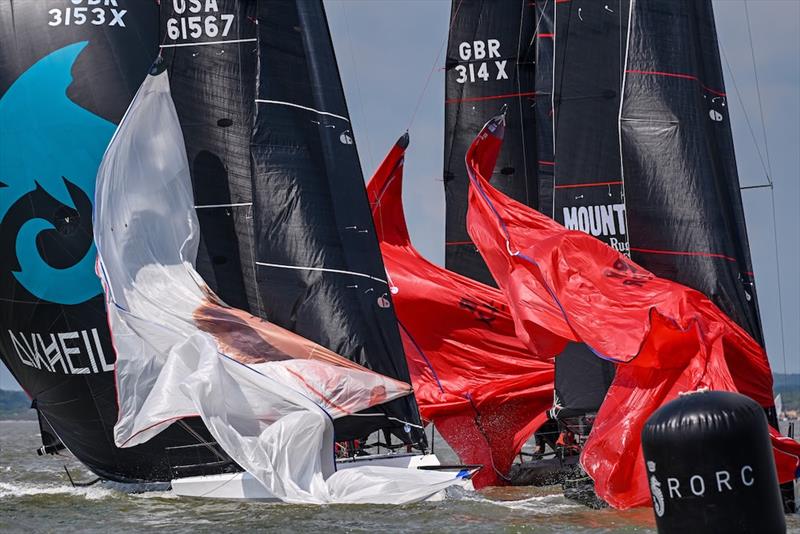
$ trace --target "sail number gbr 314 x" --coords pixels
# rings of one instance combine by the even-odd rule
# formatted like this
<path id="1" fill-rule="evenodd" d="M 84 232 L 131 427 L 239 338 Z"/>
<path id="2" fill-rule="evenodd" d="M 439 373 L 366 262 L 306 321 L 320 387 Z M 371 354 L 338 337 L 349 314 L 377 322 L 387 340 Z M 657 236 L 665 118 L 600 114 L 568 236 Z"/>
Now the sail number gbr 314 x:
<path id="1" fill-rule="evenodd" d="M 502 80 L 509 79 L 506 71 L 507 59 L 496 59 L 501 57 L 500 50 L 500 41 L 496 39 L 489 39 L 485 40 L 467 41 L 459 43 L 458 48 L 459 59 L 464 63 L 454 66 L 457 74 L 456 82 L 461 84 L 469 82 L 473 83 L 477 81 Z M 485 59 L 489 61 L 480 61 Z"/>

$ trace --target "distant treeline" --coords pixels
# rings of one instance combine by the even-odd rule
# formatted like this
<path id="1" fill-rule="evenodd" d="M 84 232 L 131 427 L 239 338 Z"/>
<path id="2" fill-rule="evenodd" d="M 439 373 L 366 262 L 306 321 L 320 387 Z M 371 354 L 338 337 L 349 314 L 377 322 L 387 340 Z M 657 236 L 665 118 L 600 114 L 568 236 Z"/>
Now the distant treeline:
<path id="1" fill-rule="evenodd" d="M 12 391 L 0 389 L 0 419 L 7 418 L 35 418 L 35 412 L 30 409 L 30 401 L 25 393 L 21 391 Z M 781 395 L 784 410 L 800 410 L 800 374 L 774 374 L 774 395 Z"/>
<path id="2" fill-rule="evenodd" d="M 35 418 L 35 412 L 30 409 L 31 402 L 25 393 L 21 391 L 10 391 L 0 389 L 0 419 L 14 419 Z"/>
<path id="3" fill-rule="evenodd" d="M 778 374 L 777 372 L 774 376 L 774 393 L 776 396 L 780 394 L 784 411 L 789 410 L 800 410 L 800 374 Z"/>

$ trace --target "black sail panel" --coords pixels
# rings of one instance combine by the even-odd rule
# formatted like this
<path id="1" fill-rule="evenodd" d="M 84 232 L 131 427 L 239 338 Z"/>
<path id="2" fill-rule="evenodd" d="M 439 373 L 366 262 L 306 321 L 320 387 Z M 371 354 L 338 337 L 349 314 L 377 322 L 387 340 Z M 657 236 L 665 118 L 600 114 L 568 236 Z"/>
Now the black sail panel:
<path id="1" fill-rule="evenodd" d="M 146 444 L 125 450 L 114 447 L 113 428 L 118 416 L 113 368 L 115 354 L 109 333 L 101 285 L 94 271 L 95 253 L 91 223 L 96 171 L 108 142 L 158 51 L 158 6 L 153 2 L 122 0 L 92 4 L 49 0 L 0 0 L 0 206 L 0 357 L 35 403 L 43 422 L 79 460 L 100 476 L 125 481 L 170 479 L 165 447 L 187 443 L 187 432 L 173 427 Z"/>
<path id="2" fill-rule="evenodd" d="M 583 231 L 598 238 L 624 254 L 628 252 L 625 212 L 620 159 L 618 122 L 622 75 L 627 34 L 628 0 L 599 1 L 575 0 L 555 4 L 553 111 L 555 139 L 554 145 L 552 214 L 554 219 L 570 229 Z M 558 416 L 565 417 L 599 410 L 614 373 L 614 364 L 597 358 L 584 344 L 572 344 L 556 360 L 556 391 L 561 410 Z"/>
<path id="3" fill-rule="evenodd" d="M 575 0 L 556 5 L 554 109 L 555 130 L 554 187 L 554 219 L 570 229 L 581 230 L 594 236 L 621 252 L 628 252 L 620 158 L 618 120 L 628 16 L 628 0 L 599 1 Z"/>
<path id="4" fill-rule="evenodd" d="M 196 268 L 206 282 L 226 304 L 260 315 L 262 311 L 255 273 L 252 228 L 252 186 L 249 147 L 253 121 L 257 62 L 256 23 L 256 1 L 220 0 L 209 6 L 186 5 L 182 12 L 177 12 L 185 3 L 163 2 L 160 32 L 167 37 L 161 55 L 169 72 L 171 91 L 183 132 L 191 174 L 197 215 L 200 225 L 200 240 Z M 186 24 L 190 17 L 210 21 L 201 33 Z"/>
<path id="5" fill-rule="evenodd" d="M 373 224 L 348 113 L 322 1 L 289 0 L 258 3 L 258 33 L 260 53 L 255 126 L 252 139 L 254 224 L 258 283 L 266 318 L 379 373 L 410 382 L 389 288 Z M 414 398 L 409 396 L 367 411 L 377 417 L 348 417 L 336 422 L 337 440 L 363 437 L 379 427 L 404 428 L 404 423 L 421 424 Z M 423 436 L 413 435 L 414 442 Z"/>
<path id="6" fill-rule="evenodd" d="M 506 136 L 492 179 L 493 185 L 513 198 L 533 207 L 538 205 L 537 159 L 534 126 L 535 83 L 534 72 L 535 49 L 534 34 L 536 21 L 534 4 L 529 0 L 452 0 L 451 27 L 448 41 L 446 68 L 444 181 L 446 200 L 446 265 L 449 269 L 485 283 L 495 285 L 492 277 L 466 231 L 468 181 L 465 165 L 466 150 L 489 117 L 497 114 L 502 106 L 508 106 Z"/>
<path id="7" fill-rule="evenodd" d="M 724 86 L 711 0 L 651 0 L 633 2 L 621 118 L 623 168 L 632 258 L 656 274 L 682 283 L 703 292 L 759 342 L 763 342 L 731 131 L 728 102 Z"/>
<path id="8" fill-rule="evenodd" d="M 554 80 L 554 21 L 556 5 L 550 0 L 534 2 L 536 19 L 534 40 L 535 46 L 535 85 L 534 128 L 536 139 L 538 178 L 538 211 L 553 217 L 554 168 L 553 119 L 553 100 L 552 95 Z"/>

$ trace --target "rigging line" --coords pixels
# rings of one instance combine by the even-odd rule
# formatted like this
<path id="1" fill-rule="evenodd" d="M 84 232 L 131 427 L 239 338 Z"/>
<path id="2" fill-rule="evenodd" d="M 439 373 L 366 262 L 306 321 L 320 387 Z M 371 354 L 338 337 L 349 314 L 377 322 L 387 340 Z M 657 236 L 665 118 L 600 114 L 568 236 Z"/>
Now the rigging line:
<path id="1" fill-rule="evenodd" d="M 734 91 L 741 108 L 753 142 L 753 144 L 760 161 L 762 169 L 767 180 L 770 185 L 772 184 L 771 176 L 761 151 L 748 113 L 743 100 L 741 92 L 738 87 L 732 68 L 727 58 L 724 47 L 720 45 L 720 50 L 732 83 L 734 87 Z"/>
<path id="2" fill-rule="evenodd" d="M 770 188 L 773 228 L 773 239 L 775 255 L 778 296 L 779 320 L 782 360 L 784 375 L 787 371 L 785 344 L 785 334 L 783 316 L 782 292 L 779 244 L 777 234 L 778 229 L 777 224 L 775 194 L 774 186 Z M 747 0 L 743 0 L 752 63 L 757 96 L 759 108 L 766 161 L 767 178 L 769 185 L 773 186 L 772 170 L 768 147 L 768 141 L 763 106 L 756 60 L 755 56 L 751 25 Z M 751 128 L 751 134 L 755 140 L 755 135 Z M 762 166 L 765 164 L 762 158 Z M 738 95 L 741 101 L 741 95 Z"/>
<path id="3" fill-rule="evenodd" d="M 757 97 L 759 108 L 764 145 L 767 167 L 770 177 L 772 177 L 772 170 L 768 146 L 768 141 L 761 93 L 753 42 L 750 17 L 748 7 L 747 0 L 744 0 L 743 2 L 747 26 L 749 43 L 753 68 Z"/>
<path id="4" fill-rule="evenodd" d="M 198 441 L 198 446 L 203 446 L 208 450 L 215 456 L 221 460 L 226 461 L 231 459 L 228 456 L 227 458 L 214 448 L 214 446 L 201 436 L 193 429 L 187 424 L 183 418 L 177 420 L 178 425 L 192 437 Z"/>
<path id="5" fill-rule="evenodd" d="M 355 58 L 354 49 L 352 40 L 346 1 L 341 1 L 342 10 L 344 15 L 345 27 L 346 31 L 351 62 L 352 63 L 359 107 L 362 118 L 366 123 L 367 116 L 365 110 L 357 65 Z M 375 161 L 373 154 L 371 140 L 369 133 L 369 128 L 364 128 L 367 147 L 367 152 L 369 159 L 369 168 L 373 170 Z"/>
<path id="6" fill-rule="evenodd" d="M 775 190 L 773 186 L 770 188 L 772 208 L 773 234 L 773 238 L 775 253 L 776 269 L 778 296 L 777 300 L 779 311 L 779 327 L 780 325 L 782 359 L 784 375 L 787 373 L 786 355 L 785 346 L 785 333 L 784 329 L 782 295 L 783 294 L 781 281 L 780 254 L 777 233 L 777 225 L 775 195 Z"/>
<path id="7" fill-rule="evenodd" d="M 431 69 L 428 74 L 422 90 L 418 98 L 410 120 L 408 125 L 406 131 L 410 130 L 414 122 L 431 80 L 433 74 L 436 70 L 443 51 L 449 39 L 449 35 L 454 25 L 458 13 L 462 5 L 464 0 L 460 0 L 455 10 L 452 15 L 448 29 L 447 35 L 444 40 L 443 40 Z"/>

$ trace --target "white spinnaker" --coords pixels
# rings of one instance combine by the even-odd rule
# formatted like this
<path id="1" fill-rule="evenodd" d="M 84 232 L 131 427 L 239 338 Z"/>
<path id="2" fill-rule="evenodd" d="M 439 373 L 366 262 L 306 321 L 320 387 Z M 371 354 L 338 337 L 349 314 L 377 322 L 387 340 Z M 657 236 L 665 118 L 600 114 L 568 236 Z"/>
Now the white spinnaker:
<path id="1" fill-rule="evenodd" d="M 98 251 L 98 270 L 105 287 L 110 325 L 117 356 L 116 368 L 119 410 L 114 439 L 120 448 L 145 442 L 179 418 L 199 415 L 217 442 L 240 465 L 260 481 L 276 497 L 288 502 L 404 503 L 417 501 L 460 481 L 451 473 L 372 467 L 362 467 L 334 473 L 332 419 L 411 393 L 409 385 L 364 369 L 307 340 L 227 306 L 212 295 L 194 268 L 199 237 L 185 145 L 170 91 L 166 71 L 146 78 L 108 147 L 97 177 L 94 230 Z M 236 345 L 242 332 L 257 343 Z M 256 345 L 267 348 L 268 355 L 246 351 Z"/>

